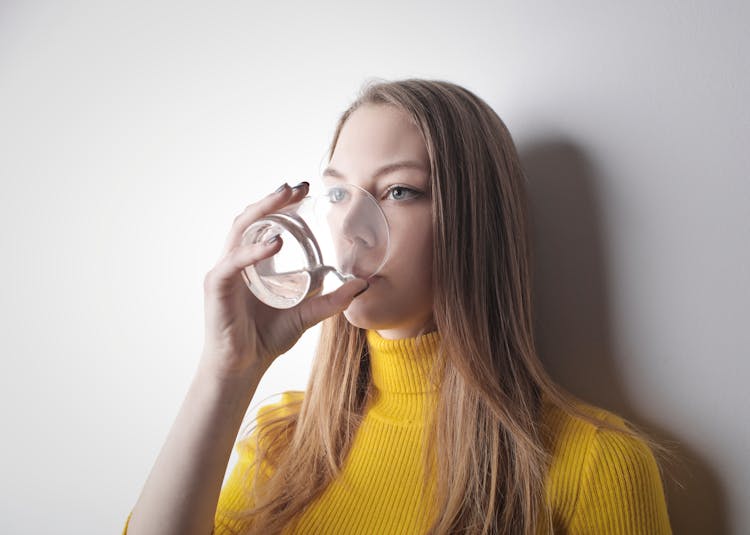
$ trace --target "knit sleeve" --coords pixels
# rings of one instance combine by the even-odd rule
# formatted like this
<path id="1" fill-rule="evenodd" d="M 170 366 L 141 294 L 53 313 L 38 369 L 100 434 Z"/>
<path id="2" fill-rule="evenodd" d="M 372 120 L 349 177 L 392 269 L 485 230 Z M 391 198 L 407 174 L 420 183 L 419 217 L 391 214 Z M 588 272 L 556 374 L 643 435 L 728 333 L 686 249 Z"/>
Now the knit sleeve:
<path id="1" fill-rule="evenodd" d="M 272 419 L 298 412 L 298 405 L 302 400 L 304 393 L 296 391 L 287 391 L 282 394 L 281 401 L 262 406 L 258 411 L 256 419 L 256 427 L 248 437 L 237 442 L 235 449 L 238 455 L 237 461 L 221 490 L 217 506 L 215 521 L 215 533 L 219 535 L 240 533 L 249 530 L 246 522 L 233 517 L 233 514 L 249 509 L 254 505 L 251 495 L 252 485 L 255 475 L 259 470 L 259 477 L 263 479 L 272 476 L 273 468 L 264 462 L 260 467 L 256 466 L 256 441 L 258 434 L 258 430 L 266 426 Z"/>
<path id="2" fill-rule="evenodd" d="M 582 480 L 575 511 L 571 523 L 569 535 L 597 534 L 620 535 L 672 535 L 664 492 L 658 466 L 651 450 L 644 442 L 608 429 L 598 428 L 590 441 L 584 462 Z"/>
<path id="3" fill-rule="evenodd" d="M 239 533 L 246 530 L 241 519 L 232 518 L 232 514 L 252 507 L 253 503 L 250 497 L 249 483 L 254 479 L 255 460 L 254 433 L 249 440 L 239 443 L 234 447 L 238 454 L 238 459 L 221 490 L 216 510 L 215 525 L 218 529 L 218 533 Z"/>

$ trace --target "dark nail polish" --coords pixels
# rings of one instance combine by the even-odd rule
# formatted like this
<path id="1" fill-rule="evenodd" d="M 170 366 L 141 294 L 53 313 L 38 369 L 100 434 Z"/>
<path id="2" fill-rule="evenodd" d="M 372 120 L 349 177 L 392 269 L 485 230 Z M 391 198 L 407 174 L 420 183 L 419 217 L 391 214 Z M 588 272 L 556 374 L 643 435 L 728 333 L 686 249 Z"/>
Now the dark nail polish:
<path id="1" fill-rule="evenodd" d="M 278 193 L 284 190 L 288 185 L 289 184 L 285 183 L 280 186 L 276 191 L 275 189 L 275 193 Z"/>
<path id="2" fill-rule="evenodd" d="M 303 181 L 301 182 L 293 187 L 293 188 L 291 189 L 296 190 L 304 186 L 305 187 L 309 187 L 309 183 L 307 181 Z"/>

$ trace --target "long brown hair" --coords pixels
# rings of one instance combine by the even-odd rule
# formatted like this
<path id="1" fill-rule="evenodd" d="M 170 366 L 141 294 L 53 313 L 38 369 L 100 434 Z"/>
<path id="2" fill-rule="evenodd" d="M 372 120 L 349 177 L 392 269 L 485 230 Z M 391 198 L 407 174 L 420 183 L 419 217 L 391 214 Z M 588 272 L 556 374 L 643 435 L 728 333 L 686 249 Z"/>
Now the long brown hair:
<path id="1" fill-rule="evenodd" d="M 545 478 L 550 462 L 549 439 L 542 424 L 543 399 L 574 416 L 642 440 L 657 454 L 668 455 L 668 450 L 627 421 L 625 430 L 580 408 L 580 400 L 557 385 L 540 363 L 533 335 L 531 253 L 524 175 L 513 140 L 505 125 L 488 104 L 467 89 L 445 81 L 410 79 L 395 81 L 371 81 L 365 84 L 355 102 L 340 117 L 327 155 L 330 161 L 342 128 L 350 114 L 363 105 L 392 105 L 405 112 L 422 133 L 429 157 L 434 239 L 433 276 L 434 320 L 441 337 L 438 408 L 427 423 L 428 441 L 423 458 L 426 487 L 430 478 L 436 480 L 437 514 L 429 533 L 515 533 L 527 535 L 551 530 L 550 510 L 545 498 Z M 341 313 L 322 321 L 321 336 L 304 398 L 288 402 L 278 417 L 266 414 L 267 423 L 253 435 L 257 461 L 275 467 L 262 478 L 258 469 L 247 487 L 255 507 L 241 514 L 258 534 L 281 533 L 339 474 L 363 415 L 370 388 L 369 361 L 365 331 L 350 324 Z"/>

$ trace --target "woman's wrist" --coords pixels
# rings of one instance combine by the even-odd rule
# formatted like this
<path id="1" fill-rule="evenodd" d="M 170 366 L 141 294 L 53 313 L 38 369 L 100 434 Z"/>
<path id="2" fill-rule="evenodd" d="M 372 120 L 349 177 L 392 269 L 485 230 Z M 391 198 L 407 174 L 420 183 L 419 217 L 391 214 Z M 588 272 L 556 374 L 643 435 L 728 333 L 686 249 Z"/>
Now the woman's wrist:
<path id="1" fill-rule="evenodd" d="M 236 364 L 237 359 L 216 354 L 204 349 L 200 358 L 197 371 L 198 376 L 221 383 L 225 383 L 228 387 L 237 386 L 238 384 L 250 382 L 259 382 L 267 368 L 261 361 L 246 363 Z"/>
<path id="2" fill-rule="evenodd" d="M 202 388 L 214 392 L 224 403 L 243 402 L 249 403 L 265 371 L 260 364 L 250 366 L 240 371 L 230 371 L 219 368 L 212 364 L 210 359 L 206 360 L 202 359 L 198 366 L 193 382 Z"/>

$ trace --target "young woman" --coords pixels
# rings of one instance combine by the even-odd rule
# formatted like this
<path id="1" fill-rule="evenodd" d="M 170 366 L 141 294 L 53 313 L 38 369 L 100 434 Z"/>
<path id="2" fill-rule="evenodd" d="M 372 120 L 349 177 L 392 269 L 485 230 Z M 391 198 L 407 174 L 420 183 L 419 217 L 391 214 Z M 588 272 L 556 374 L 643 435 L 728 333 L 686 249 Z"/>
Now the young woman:
<path id="1" fill-rule="evenodd" d="M 355 278 L 328 296 L 320 296 L 283 311 L 260 304 L 241 279 L 241 268 L 277 253 L 281 243 L 241 247 L 241 234 L 253 221 L 305 196 L 309 185 L 283 186 L 236 217 L 222 257 L 205 278 L 205 345 L 194 381 L 124 530 L 131 534 L 202 533 L 471 534 L 671 534 L 659 466 L 654 455 L 667 451 L 619 416 L 579 400 L 556 385 L 539 363 L 532 330 L 532 288 L 524 177 L 514 144 L 503 122 L 485 102 L 462 87 L 447 82 L 411 79 L 369 84 L 340 119 L 330 147 L 328 166 L 321 180 L 357 184 L 374 194 L 390 222 L 392 253 L 381 271 L 367 282 Z M 251 432 L 236 443 L 239 460 L 222 489 L 223 476 L 242 420 L 260 379 L 276 357 L 290 349 L 306 329 L 322 321 L 322 332 L 307 390 L 284 393 L 280 402 L 261 407 Z"/>

